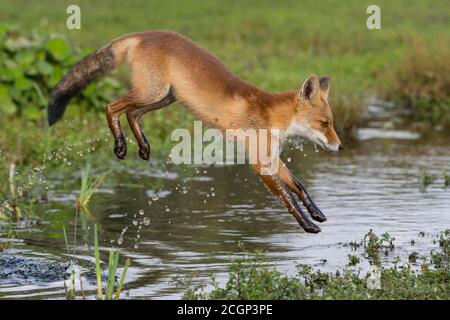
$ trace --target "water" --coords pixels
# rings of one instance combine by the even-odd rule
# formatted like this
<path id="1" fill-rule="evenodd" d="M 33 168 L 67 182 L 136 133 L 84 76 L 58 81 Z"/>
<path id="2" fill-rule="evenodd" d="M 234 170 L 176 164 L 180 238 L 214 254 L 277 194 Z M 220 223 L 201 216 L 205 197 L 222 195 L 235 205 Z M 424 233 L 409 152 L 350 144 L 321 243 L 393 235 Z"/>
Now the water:
<path id="1" fill-rule="evenodd" d="M 113 247 L 120 248 L 122 255 L 132 259 L 123 298 L 179 298 L 184 290 L 174 284 L 176 277 L 188 277 L 197 270 L 197 283 L 207 283 L 208 273 L 214 273 L 222 283 L 226 278 L 226 271 L 231 259 L 239 255 L 237 244 L 240 240 L 248 250 L 260 249 L 268 252 L 270 259 L 277 268 L 289 274 L 296 273 L 295 263 L 305 263 L 324 270 L 334 270 L 345 265 L 350 249 L 346 244 L 352 241 L 360 241 L 370 228 L 379 233 L 388 232 L 396 238 L 395 255 L 404 256 L 413 251 L 426 252 L 433 247 L 432 236 L 450 226 L 450 188 L 444 189 L 444 171 L 450 172 L 450 149 L 446 134 L 433 133 L 432 137 L 423 137 L 413 132 L 375 129 L 360 129 L 358 141 L 347 142 L 343 153 L 331 154 L 321 151 L 316 153 L 310 144 L 303 151 L 285 149 L 284 159 L 290 158 L 288 165 L 307 187 L 317 204 L 328 217 L 328 221 L 321 225 L 322 232 L 316 235 L 306 234 L 298 225 L 294 219 L 264 187 L 248 166 L 201 167 L 181 169 L 156 161 L 150 165 L 143 163 L 136 165 L 131 160 L 118 163 L 120 170 L 109 176 L 99 192 L 94 196 L 90 206 L 91 216 L 80 213 L 77 226 L 77 245 L 69 248 L 76 251 L 77 262 L 84 277 L 83 286 L 90 298 L 94 293 L 92 232 L 94 220 L 99 226 L 103 262 L 107 260 L 107 249 Z M 75 212 L 72 204 L 78 187 L 75 180 L 71 188 L 54 189 L 50 194 L 50 204 L 33 206 L 37 215 L 44 218 L 38 223 L 24 223 L 14 226 L 9 248 L 0 257 L 13 256 L 40 262 L 43 270 L 47 270 L 47 262 L 66 263 L 70 261 L 62 234 L 62 225 L 67 229 L 69 242 L 73 244 Z M 64 298 L 63 281 L 58 278 L 47 280 L 5 277 L 0 276 L 0 298 Z M 419 187 L 420 169 L 439 177 L 424 193 Z M 7 227 L 0 228 L 0 245 L 7 242 Z M 426 237 L 420 237 L 418 232 L 425 232 Z M 57 184 L 59 178 L 55 177 L 52 183 Z M 417 241 L 412 247 L 411 239 Z"/>

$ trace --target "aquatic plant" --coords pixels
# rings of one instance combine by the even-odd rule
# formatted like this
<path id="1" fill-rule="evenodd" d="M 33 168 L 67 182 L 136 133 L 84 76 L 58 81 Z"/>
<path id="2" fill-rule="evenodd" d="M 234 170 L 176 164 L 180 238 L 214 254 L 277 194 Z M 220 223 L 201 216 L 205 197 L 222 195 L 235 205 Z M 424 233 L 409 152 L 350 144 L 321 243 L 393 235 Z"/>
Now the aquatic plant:
<path id="1" fill-rule="evenodd" d="M 349 260 L 348 265 L 351 266 L 355 266 L 360 263 L 360 259 L 359 257 L 355 255 L 349 254 L 348 257 L 348 262 Z"/>
<path id="2" fill-rule="evenodd" d="M 394 238 L 388 233 L 384 233 L 380 236 L 375 234 L 371 228 L 368 233 L 365 235 L 363 240 L 365 257 L 371 265 L 376 265 L 381 266 L 381 252 L 383 251 L 386 256 L 389 252 L 393 250 L 395 246 L 394 245 L 395 238 Z"/>
<path id="3" fill-rule="evenodd" d="M 114 250 L 110 250 L 109 254 L 108 269 L 108 273 L 106 281 L 105 295 L 104 296 L 105 300 L 111 300 L 113 295 L 115 281 L 117 273 L 117 269 L 119 258 L 119 252 Z M 97 299 L 102 301 L 103 297 L 103 289 L 101 276 L 100 255 L 98 241 L 97 226 L 95 223 L 94 228 L 94 242 L 95 252 L 96 268 L 97 290 Z M 130 260 L 128 257 L 125 262 L 124 269 L 122 273 L 120 281 L 117 287 L 115 296 L 115 300 L 119 300 L 122 289 L 125 281 L 125 277 L 130 264 Z"/>
<path id="4" fill-rule="evenodd" d="M 82 171 L 81 178 L 81 186 L 79 195 L 76 201 L 76 207 L 79 209 L 86 209 L 91 199 L 95 192 L 102 183 L 106 177 L 107 173 L 94 178 L 90 176 L 90 168 L 91 168 L 89 163 L 87 163 L 84 170 Z"/>
<path id="5" fill-rule="evenodd" d="M 14 155 L 9 165 L 8 178 L 8 198 L 4 200 L 4 203 L 0 207 L 0 217 L 8 221 L 8 216 L 5 211 L 7 208 L 14 216 L 15 220 L 20 220 L 22 213 L 20 208 L 17 202 L 17 195 L 15 179 L 16 175 L 16 163 L 17 159 Z"/>
<path id="6" fill-rule="evenodd" d="M 425 170 L 421 170 L 419 181 L 419 187 L 422 192 L 426 191 L 427 187 L 432 184 L 436 181 L 437 177 L 436 175 L 431 175 Z"/>
<path id="7" fill-rule="evenodd" d="M 444 187 L 446 188 L 450 186 L 450 174 L 446 173 L 444 175 Z"/>
<path id="8" fill-rule="evenodd" d="M 180 282 L 189 285 L 186 289 L 183 299 L 383 299 L 450 299 L 450 230 L 446 230 L 440 233 L 436 241 L 440 245 L 423 258 L 419 271 L 411 266 L 419 257 L 414 251 L 404 262 L 400 258 L 394 259 L 393 263 L 383 265 L 380 258 L 378 267 L 380 284 L 379 288 L 372 288 L 369 284 L 370 274 L 363 275 L 360 271 L 348 266 L 356 263 L 355 256 L 349 254 L 349 265 L 342 270 L 331 273 L 315 270 L 310 266 L 301 264 L 297 266 L 297 276 L 287 276 L 269 265 L 267 258 L 259 253 L 248 253 L 243 257 L 232 262 L 228 272 L 228 280 L 222 288 L 212 276 L 212 290 L 206 291 L 204 282 L 195 288 L 193 281 Z M 391 251 L 394 239 L 388 234 L 376 235 L 373 231 L 369 231 L 364 240 L 366 244 L 363 258 L 371 264 L 374 258 L 384 248 Z"/>
<path id="9" fill-rule="evenodd" d="M 71 259 L 69 266 L 66 272 L 70 271 L 69 279 L 69 288 L 67 288 L 66 283 L 64 280 L 64 285 L 65 295 L 67 300 L 75 300 L 76 298 L 76 288 L 75 283 L 76 271 L 77 267 L 73 260 Z M 67 235 L 64 225 L 63 227 L 63 235 L 66 247 L 67 254 L 70 256 L 69 244 Z M 80 273 L 79 277 L 80 291 L 81 295 L 85 300 L 85 294 L 82 287 L 82 282 L 81 275 Z M 75 249 L 73 253 L 75 256 Z"/>

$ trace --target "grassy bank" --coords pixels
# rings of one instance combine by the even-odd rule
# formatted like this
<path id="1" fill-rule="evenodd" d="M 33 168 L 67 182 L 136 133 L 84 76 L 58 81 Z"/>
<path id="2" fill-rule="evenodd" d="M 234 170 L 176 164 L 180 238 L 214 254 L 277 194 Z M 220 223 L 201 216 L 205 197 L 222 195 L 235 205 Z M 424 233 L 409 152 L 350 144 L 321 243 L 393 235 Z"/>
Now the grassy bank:
<path id="1" fill-rule="evenodd" d="M 390 235 L 386 234 L 379 236 L 370 231 L 362 242 L 353 243 L 357 246 L 364 246 L 364 251 L 361 255 L 349 254 L 348 265 L 343 269 L 332 273 L 315 270 L 306 265 L 297 265 L 297 275 L 289 277 L 272 267 L 268 267 L 268 261 L 260 254 L 251 255 L 233 262 L 229 270 L 228 279 L 225 286 L 221 286 L 212 278 L 212 290 L 207 290 L 203 287 L 194 287 L 188 282 L 183 284 L 189 285 L 183 298 L 191 299 L 343 299 L 450 299 L 450 230 L 446 230 L 438 235 L 435 240 L 436 248 L 423 257 L 413 250 L 406 259 L 394 258 L 386 262 L 386 256 L 390 255 L 395 247 L 394 239 Z M 367 274 L 361 272 L 359 265 L 363 262 L 368 262 L 371 266 Z"/>

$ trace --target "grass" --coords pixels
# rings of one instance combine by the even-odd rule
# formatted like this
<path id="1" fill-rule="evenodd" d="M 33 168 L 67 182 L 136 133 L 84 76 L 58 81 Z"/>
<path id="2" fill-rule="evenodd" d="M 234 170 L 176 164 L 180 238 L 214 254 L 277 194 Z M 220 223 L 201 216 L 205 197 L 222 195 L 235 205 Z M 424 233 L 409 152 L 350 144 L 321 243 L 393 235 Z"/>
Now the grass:
<path id="1" fill-rule="evenodd" d="M 94 245 L 95 267 L 97 291 L 96 296 L 97 300 L 112 300 L 114 295 L 115 300 L 119 300 L 125 281 L 126 276 L 130 262 L 129 258 L 126 259 L 123 271 L 122 272 L 120 280 L 116 288 L 116 293 L 114 294 L 115 285 L 116 281 L 118 264 L 120 255 L 118 251 L 114 250 L 109 250 L 108 273 L 106 280 L 106 285 L 103 289 L 102 272 L 98 236 L 97 224 L 94 224 Z M 66 283 L 64 282 L 66 298 L 71 300 L 75 300 L 77 294 L 75 284 L 75 279 L 76 273 L 73 267 L 69 277 L 69 288 L 66 287 Z M 68 254 L 70 254 L 67 235 L 64 226 L 63 229 L 63 233 L 67 251 Z M 85 292 L 83 291 L 81 275 L 80 276 L 80 293 L 84 300 L 85 298 Z"/>
<path id="2" fill-rule="evenodd" d="M 367 274 L 362 273 L 357 267 L 361 262 L 359 257 L 350 254 L 348 264 L 344 269 L 331 273 L 314 270 L 308 265 L 297 265 L 297 274 L 293 276 L 285 276 L 275 268 L 269 267 L 267 258 L 260 253 L 250 254 L 233 262 L 229 270 L 227 283 L 222 287 L 212 277 L 212 289 L 208 291 L 204 285 L 197 287 L 192 287 L 192 280 L 184 283 L 189 285 L 185 292 L 184 299 L 240 299 L 244 300 L 263 299 L 433 299 L 448 299 L 450 295 L 450 229 L 440 233 L 436 239 L 438 248 L 419 258 L 418 252 L 412 252 L 404 262 L 397 257 L 388 263 L 379 258 L 386 249 L 392 250 L 394 246 L 394 239 L 389 234 L 377 235 L 371 231 L 364 237 L 365 248 L 361 258 L 370 263 L 374 263 Z"/>
<path id="3" fill-rule="evenodd" d="M 383 91 L 386 98 L 395 100 L 409 109 L 414 120 L 422 121 L 436 125 L 450 126 L 450 115 L 449 111 L 450 101 L 450 63 L 448 63 L 447 58 L 450 54 L 450 49 L 445 39 L 442 40 L 430 46 L 414 38 L 410 45 L 412 50 L 406 52 L 401 59 L 398 67 L 392 69 L 386 73 L 381 82 L 384 86 Z"/>
<path id="4" fill-rule="evenodd" d="M 82 172 L 81 179 L 81 186 L 80 193 L 77 199 L 76 204 L 77 209 L 86 209 L 91 199 L 95 192 L 102 183 L 105 178 L 107 173 L 94 178 L 90 174 L 91 165 L 88 163 L 85 168 Z"/>
<path id="5" fill-rule="evenodd" d="M 94 49 L 116 37 L 130 32 L 152 29 L 166 29 L 178 31 L 194 39 L 212 51 L 234 72 L 264 89 L 271 91 L 290 90 L 299 87 L 302 80 L 312 73 L 328 74 L 333 78 L 331 101 L 337 115 L 337 125 L 344 129 L 351 128 L 361 121 L 361 107 L 363 99 L 372 94 L 388 95 L 384 86 L 395 88 L 403 77 L 411 82 L 400 65 L 410 55 L 419 59 L 418 70 L 426 74 L 429 67 L 427 57 L 440 53 L 439 49 L 449 42 L 448 22 L 450 17 L 445 0 L 428 0 L 412 4 L 406 1 L 377 1 L 381 8 L 382 30 L 368 30 L 365 23 L 367 18 L 366 7 L 372 3 L 365 1 L 348 1 L 344 7 L 336 0 L 322 1 L 319 7 L 314 0 L 296 1 L 226 1 L 195 1 L 156 0 L 151 2 L 140 0 L 130 0 L 126 11 L 115 9 L 121 7 L 121 1 L 78 1 L 82 14 L 81 30 L 72 31 L 64 28 L 66 16 L 64 12 L 70 1 L 54 2 L 47 0 L 34 4 L 24 0 L 10 1 L 0 13 L 0 21 L 18 21 L 22 28 L 33 28 L 46 32 L 62 33 L 76 46 Z M 429 52 L 416 56 L 415 48 L 410 43 L 419 38 L 423 48 L 431 48 Z M 174 124 L 185 117 L 165 110 L 160 112 Z M 442 77 L 446 77 L 448 66 L 447 59 L 440 59 L 443 70 L 432 67 Z M 382 77 L 388 70 L 395 70 L 389 81 Z M 128 78 L 123 70 L 118 76 L 123 80 Z"/>
<path id="6" fill-rule="evenodd" d="M 117 273 L 117 269 L 120 255 L 118 251 L 112 250 L 109 252 L 108 269 L 108 275 L 106 281 L 105 293 L 103 296 L 103 288 L 101 276 L 100 255 L 99 249 L 98 238 L 97 226 L 95 223 L 94 228 L 94 244 L 95 254 L 96 268 L 97 290 L 97 299 L 100 300 L 111 300 L 113 296 L 115 281 Z M 116 294 L 114 296 L 115 300 L 119 300 L 122 289 L 124 284 L 127 271 L 130 264 L 130 260 L 128 257 L 125 262 L 124 270 L 123 270 L 121 278 L 116 290 Z"/>

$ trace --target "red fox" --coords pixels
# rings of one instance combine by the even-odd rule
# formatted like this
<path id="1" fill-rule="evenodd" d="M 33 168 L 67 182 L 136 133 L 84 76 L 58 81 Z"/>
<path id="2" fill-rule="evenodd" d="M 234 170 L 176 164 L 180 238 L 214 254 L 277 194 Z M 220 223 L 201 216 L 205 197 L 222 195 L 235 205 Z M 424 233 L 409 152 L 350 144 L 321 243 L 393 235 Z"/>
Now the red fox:
<path id="1" fill-rule="evenodd" d="M 62 79 L 52 91 L 48 107 L 48 121 L 50 126 L 61 118 L 71 98 L 77 94 L 91 82 L 125 62 L 131 66 L 132 89 L 127 95 L 112 102 L 106 107 L 107 121 L 115 140 L 114 154 L 120 159 L 125 159 L 127 147 L 121 128 L 119 118 L 125 112 L 128 122 L 139 146 L 139 156 L 145 160 L 149 160 L 150 146 L 138 121 L 146 112 L 165 107 L 176 101 L 180 102 L 197 117 L 211 126 L 219 129 L 234 128 L 278 128 L 283 136 L 296 135 L 305 137 L 329 151 L 337 151 L 343 148 L 333 126 L 333 117 L 328 101 L 328 95 L 331 81 L 329 77 L 309 76 L 298 90 L 280 93 L 268 93 L 241 79 L 229 71 L 224 64 L 209 52 L 191 40 L 177 33 L 165 31 L 150 31 L 126 35 L 115 40 L 79 61 Z M 261 174 L 261 165 L 255 163 L 253 167 L 268 189 L 277 196 L 306 232 L 319 233 L 321 229 L 305 215 L 293 195 L 294 192 L 303 203 L 313 219 L 320 222 L 326 221 L 326 217 L 316 206 L 300 181 L 291 173 L 280 159 L 277 173 L 272 175 Z"/>

